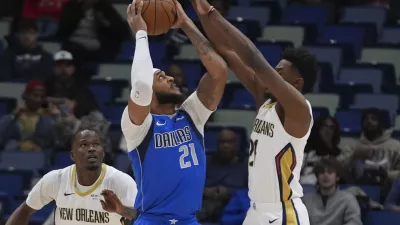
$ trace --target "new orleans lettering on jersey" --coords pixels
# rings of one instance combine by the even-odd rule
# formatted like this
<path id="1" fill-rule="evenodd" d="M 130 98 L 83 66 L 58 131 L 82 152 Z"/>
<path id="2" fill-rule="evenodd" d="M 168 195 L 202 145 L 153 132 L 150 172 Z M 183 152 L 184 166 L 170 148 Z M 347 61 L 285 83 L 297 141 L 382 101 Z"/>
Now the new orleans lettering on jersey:
<path id="1" fill-rule="evenodd" d="M 274 128 L 276 126 L 272 123 L 259 119 L 256 118 L 255 121 L 253 129 L 253 132 L 260 134 L 266 135 L 272 138 L 274 135 Z"/>
<path id="2" fill-rule="evenodd" d="M 107 212 L 103 212 L 92 210 L 79 208 L 73 209 L 75 208 L 59 208 L 60 219 L 62 220 L 73 221 L 84 222 L 100 224 L 104 224 L 109 223 L 110 219 L 109 218 L 109 213 Z"/>
<path id="3" fill-rule="evenodd" d="M 189 126 L 184 126 L 186 127 L 169 132 L 159 133 L 155 133 L 154 136 L 154 144 L 156 149 L 162 148 L 175 147 L 192 140 L 192 134 L 191 134 Z"/>

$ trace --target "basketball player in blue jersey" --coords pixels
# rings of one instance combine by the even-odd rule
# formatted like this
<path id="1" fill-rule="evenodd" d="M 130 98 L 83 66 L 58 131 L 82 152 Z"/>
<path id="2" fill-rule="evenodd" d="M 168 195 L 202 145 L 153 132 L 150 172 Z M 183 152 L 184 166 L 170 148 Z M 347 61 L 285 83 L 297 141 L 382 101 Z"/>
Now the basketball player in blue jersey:
<path id="1" fill-rule="evenodd" d="M 121 127 L 128 146 L 129 155 L 138 187 L 138 193 L 135 204 L 134 209 L 127 207 L 111 207 L 107 210 L 118 210 L 121 215 L 128 218 L 133 216 L 135 210 L 139 211 L 135 225 L 150 224 L 175 224 L 179 225 L 198 224 L 196 220 L 196 213 L 201 207 L 206 168 L 204 143 L 204 126 L 209 117 L 217 107 L 223 94 L 227 78 L 227 66 L 223 59 L 215 52 L 211 45 L 185 13 L 180 5 L 176 0 L 177 20 L 173 27 L 182 29 L 190 39 L 207 71 L 200 81 L 197 90 L 182 102 L 183 96 L 179 89 L 174 83 L 174 79 L 158 69 L 154 68 L 150 54 L 146 24 L 141 16 L 141 12 L 143 4 L 142 0 L 133 1 L 127 10 L 129 24 L 136 37 L 136 45 L 131 74 L 131 96 L 122 116 Z M 140 4 L 135 11 L 135 4 Z M 177 105 L 181 105 L 180 109 L 176 109 Z"/>

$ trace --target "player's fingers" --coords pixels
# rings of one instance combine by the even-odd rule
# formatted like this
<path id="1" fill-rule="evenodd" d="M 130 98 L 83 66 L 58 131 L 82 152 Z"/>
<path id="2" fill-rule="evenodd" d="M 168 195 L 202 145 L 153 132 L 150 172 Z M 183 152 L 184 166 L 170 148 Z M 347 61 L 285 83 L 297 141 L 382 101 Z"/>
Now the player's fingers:
<path id="1" fill-rule="evenodd" d="M 129 4 L 127 8 L 127 12 L 126 10 L 127 15 L 129 15 L 131 11 L 131 4 Z"/>
<path id="2" fill-rule="evenodd" d="M 137 12 L 137 15 L 141 15 L 143 6 L 143 0 L 139 0 L 139 4 Z"/>
<path id="3" fill-rule="evenodd" d="M 103 209 L 106 210 L 106 203 L 102 200 L 100 200 L 101 204 Z"/>

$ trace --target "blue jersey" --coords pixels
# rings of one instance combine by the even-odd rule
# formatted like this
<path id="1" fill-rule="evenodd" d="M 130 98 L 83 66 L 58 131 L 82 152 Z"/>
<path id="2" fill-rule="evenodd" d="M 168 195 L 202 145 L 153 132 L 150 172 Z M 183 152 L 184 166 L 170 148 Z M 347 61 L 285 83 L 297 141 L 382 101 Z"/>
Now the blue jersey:
<path id="1" fill-rule="evenodd" d="M 192 218 L 201 207 L 206 171 L 206 160 L 203 137 L 202 131 L 198 131 L 199 124 L 194 122 L 191 116 L 186 110 L 182 109 L 177 111 L 175 115 L 171 116 L 165 115 L 152 115 L 145 119 L 150 121 L 148 130 L 140 144 L 128 154 L 131 161 L 134 174 L 138 188 L 138 192 L 135 203 L 135 207 L 140 213 L 145 214 L 164 216 L 171 218 L 178 219 Z M 199 101 L 196 94 L 195 99 L 191 101 Z M 192 107 L 197 104 L 188 104 Z"/>

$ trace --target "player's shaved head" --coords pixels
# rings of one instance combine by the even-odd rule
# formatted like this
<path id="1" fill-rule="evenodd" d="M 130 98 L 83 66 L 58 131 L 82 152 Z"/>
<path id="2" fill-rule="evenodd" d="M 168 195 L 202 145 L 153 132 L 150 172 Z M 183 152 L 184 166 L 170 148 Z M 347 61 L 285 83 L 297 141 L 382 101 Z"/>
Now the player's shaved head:
<path id="1" fill-rule="evenodd" d="M 104 159 L 104 154 L 103 143 L 99 134 L 95 129 L 85 128 L 81 128 L 75 135 L 72 144 L 71 157 L 73 161 L 74 161 L 78 168 L 85 168 L 88 170 L 96 170 L 100 168 L 102 163 Z"/>

